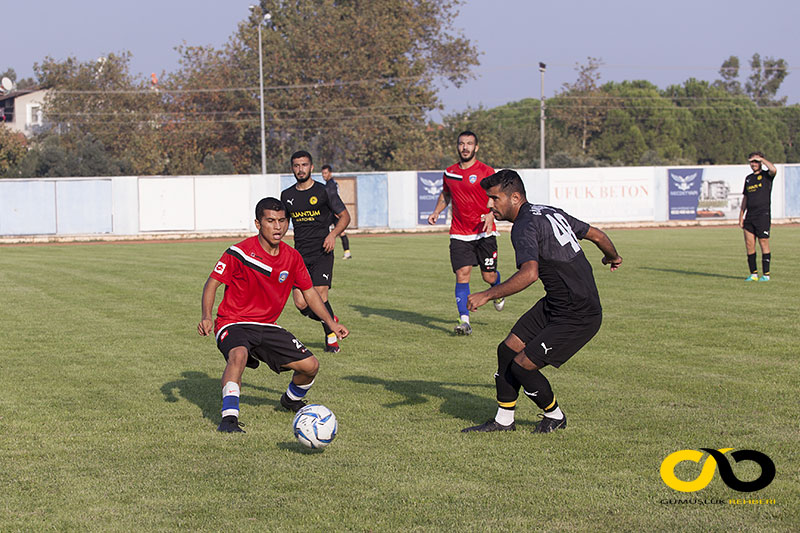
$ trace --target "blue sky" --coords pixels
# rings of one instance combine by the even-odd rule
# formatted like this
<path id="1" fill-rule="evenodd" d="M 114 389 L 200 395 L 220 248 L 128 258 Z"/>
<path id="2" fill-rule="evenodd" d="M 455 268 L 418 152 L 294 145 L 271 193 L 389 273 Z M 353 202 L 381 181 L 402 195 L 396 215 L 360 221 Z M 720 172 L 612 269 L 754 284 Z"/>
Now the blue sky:
<path id="1" fill-rule="evenodd" d="M 575 63 L 585 63 L 587 56 L 602 58 L 601 81 L 647 79 L 662 88 L 685 81 L 690 77 L 713 80 L 723 59 L 736 54 L 745 66 L 753 53 L 787 59 L 791 70 L 778 95 L 787 96 L 790 103 L 800 103 L 800 47 L 796 36 L 800 17 L 800 4 L 795 0 L 763 0 L 759 2 L 708 0 L 654 2 L 643 0 L 570 1 L 505 0 L 465 0 L 454 23 L 482 52 L 477 78 L 457 89 L 445 86 L 439 93 L 447 112 L 482 105 L 490 107 L 527 97 L 540 97 L 539 61 L 546 62 L 545 96 L 552 96 L 565 83 L 575 81 Z M 247 14 L 250 0 L 140 0 L 136 2 L 112 0 L 76 0 L 69 2 L 31 0 L 6 3 L 2 18 L 15 21 L 5 24 L 0 34 L 0 71 L 12 66 L 20 77 L 32 76 L 32 64 L 49 55 L 58 59 L 74 56 L 81 60 L 93 59 L 110 52 L 131 51 L 133 71 L 145 74 L 176 69 L 178 56 L 173 47 L 185 42 L 190 45 L 222 46 Z M 743 82 L 749 71 L 744 67 L 739 74 Z"/>

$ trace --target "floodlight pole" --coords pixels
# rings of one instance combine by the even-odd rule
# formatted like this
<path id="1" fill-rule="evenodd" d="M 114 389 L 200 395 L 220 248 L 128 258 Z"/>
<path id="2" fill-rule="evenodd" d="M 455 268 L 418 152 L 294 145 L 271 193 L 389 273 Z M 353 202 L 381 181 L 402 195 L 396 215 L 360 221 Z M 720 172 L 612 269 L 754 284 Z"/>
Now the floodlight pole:
<path id="1" fill-rule="evenodd" d="M 545 109 L 544 86 L 544 75 L 546 68 L 546 64 L 539 61 L 539 67 L 541 83 L 540 88 L 540 169 L 546 169 L 545 160 Z"/>
<path id="2" fill-rule="evenodd" d="M 264 96 L 263 73 L 262 33 L 261 29 L 263 24 L 267 23 L 271 18 L 271 14 L 267 12 L 260 18 L 257 29 L 258 29 L 259 73 L 260 101 L 260 118 L 261 140 L 261 175 L 266 174 L 266 155 L 265 132 Z M 256 5 L 249 6 L 251 11 L 255 11 Z"/>
<path id="3" fill-rule="evenodd" d="M 258 28 L 259 68 L 260 102 L 260 117 L 261 139 L 261 173 L 262 175 L 266 174 L 266 156 L 265 133 L 264 97 L 263 74 L 262 41 L 262 34 L 261 29 L 263 24 L 267 19 L 267 14 L 259 21 Z"/>

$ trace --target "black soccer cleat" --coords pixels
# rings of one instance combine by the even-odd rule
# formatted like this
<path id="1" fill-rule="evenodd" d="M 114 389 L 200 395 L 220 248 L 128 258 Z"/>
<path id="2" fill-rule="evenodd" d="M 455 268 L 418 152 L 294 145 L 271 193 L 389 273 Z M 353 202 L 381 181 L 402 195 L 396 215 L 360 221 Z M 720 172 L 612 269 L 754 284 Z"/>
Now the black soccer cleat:
<path id="1" fill-rule="evenodd" d="M 467 322 L 463 322 L 454 328 L 454 332 L 458 335 L 472 335 L 472 330 L 471 325 Z"/>
<path id="2" fill-rule="evenodd" d="M 567 427 L 566 415 L 561 419 L 556 419 L 544 416 L 541 421 L 540 421 L 532 432 L 535 433 L 549 433 L 554 431 L 558 429 L 563 429 Z"/>
<path id="3" fill-rule="evenodd" d="M 292 400 L 288 397 L 285 391 L 280 398 L 280 402 L 281 406 L 290 411 L 296 412 L 303 408 L 307 403 L 305 400 Z"/>
<path id="4" fill-rule="evenodd" d="M 240 432 L 245 433 L 240 424 L 236 416 L 227 416 L 222 419 L 217 429 L 218 432 L 233 433 Z"/>
<path id="5" fill-rule="evenodd" d="M 475 426 L 470 427 L 460 430 L 464 433 L 471 432 L 484 432 L 507 431 L 515 431 L 516 429 L 515 423 L 513 422 L 509 425 L 504 425 L 500 424 L 493 419 L 491 419 L 486 422 L 482 424 Z"/>

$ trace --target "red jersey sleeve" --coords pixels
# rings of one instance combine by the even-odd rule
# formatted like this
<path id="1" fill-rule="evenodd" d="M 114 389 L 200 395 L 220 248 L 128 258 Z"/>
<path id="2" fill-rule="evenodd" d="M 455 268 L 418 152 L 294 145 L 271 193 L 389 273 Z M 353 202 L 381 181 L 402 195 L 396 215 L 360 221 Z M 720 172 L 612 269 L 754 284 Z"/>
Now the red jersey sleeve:
<path id="1" fill-rule="evenodd" d="M 307 269 L 299 253 L 297 253 L 295 257 L 293 268 L 294 268 L 294 286 L 302 291 L 307 290 L 313 287 L 311 279 Z"/>
<path id="2" fill-rule="evenodd" d="M 229 286 L 234 267 L 237 260 L 226 252 L 222 256 L 215 266 L 210 275 L 211 277 L 224 284 Z"/>

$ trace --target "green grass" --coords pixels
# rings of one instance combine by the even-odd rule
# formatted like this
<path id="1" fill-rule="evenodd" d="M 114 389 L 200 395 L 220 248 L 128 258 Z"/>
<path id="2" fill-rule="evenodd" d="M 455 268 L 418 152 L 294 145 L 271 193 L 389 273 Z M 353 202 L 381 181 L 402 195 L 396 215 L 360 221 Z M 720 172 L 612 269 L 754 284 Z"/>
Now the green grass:
<path id="1" fill-rule="evenodd" d="M 340 434 L 324 453 L 308 452 L 292 439 L 289 413 L 275 409 L 289 377 L 261 368 L 244 372 L 241 407 L 247 435 L 218 435 L 222 358 L 211 339 L 196 335 L 202 284 L 228 243 L 206 242 L 0 247 L 0 461 L 0 531 L 279 531 L 525 531 L 793 531 L 800 522 L 799 384 L 800 227 L 774 227 L 773 282 L 745 284 L 746 264 L 740 230 L 732 228 L 609 231 L 625 261 L 613 275 L 600 265 L 600 252 L 588 249 L 605 309 L 600 334 L 559 370 L 545 369 L 571 425 L 552 435 L 530 435 L 538 409 L 521 397 L 515 434 L 464 435 L 459 430 L 493 416 L 495 351 L 517 318 L 543 294 L 540 283 L 509 299 L 502 314 L 486 308 L 473 315 L 474 334 L 466 338 L 451 336 L 456 317 L 446 235 L 351 237 L 354 261 L 337 262 L 330 302 L 351 333 L 339 355 L 324 354 L 322 328 L 299 315 L 290 303 L 279 321 L 319 355 L 322 368 L 308 399 L 329 406 L 339 418 Z M 769 454 L 778 469 L 774 482 L 758 493 L 739 493 L 727 487 L 717 474 L 705 490 L 687 494 L 671 491 L 659 478 L 659 464 L 671 452 L 702 447 L 753 449 Z M 769 498 L 775 505 L 664 505 L 662 499 Z M 500 239 L 500 268 L 505 278 L 512 274 L 513 252 L 506 233 Z M 733 466 L 743 481 L 758 477 L 758 468 L 749 463 Z M 677 474 L 691 480 L 698 472 L 684 464 Z M 483 287 L 473 273 L 473 291 Z"/>

